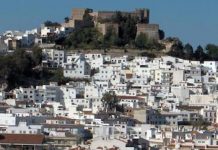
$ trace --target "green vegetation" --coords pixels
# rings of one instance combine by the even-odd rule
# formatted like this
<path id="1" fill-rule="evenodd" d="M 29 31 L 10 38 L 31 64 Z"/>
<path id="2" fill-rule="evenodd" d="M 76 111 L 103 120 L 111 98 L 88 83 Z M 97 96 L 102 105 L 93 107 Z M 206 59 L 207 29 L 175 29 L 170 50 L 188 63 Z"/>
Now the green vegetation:
<path id="1" fill-rule="evenodd" d="M 148 39 L 146 35 L 142 33 L 140 33 L 136 38 L 135 43 L 136 47 L 140 49 L 145 49 L 148 44 Z"/>
<path id="2" fill-rule="evenodd" d="M 218 46 L 213 44 L 208 44 L 204 49 L 203 47 L 199 45 L 195 50 L 193 48 L 189 43 L 184 45 L 183 44 L 178 38 L 168 38 L 165 40 L 167 40 L 174 43 L 172 47 L 171 48 L 170 52 L 168 53 L 169 55 L 184 59 L 191 60 L 198 60 L 202 62 L 202 61 L 209 60 L 218 60 Z"/>
<path id="3" fill-rule="evenodd" d="M 212 60 L 218 60 L 218 45 L 210 44 L 208 44 L 205 49 L 206 49 L 207 54 L 211 57 Z"/>
<path id="4" fill-rule="evenodd" d="M 97 29 L 89 27 L 87 28 L 77 30 L 74 32 L 68 37 L 67 38 L 65 42 L 67 46 L 67 47 L 74 48 L 92 49 L 99 48 L 100 44 L 100 34 L 97 30 Z"/>
<path id="5" fill-rule="evenodd" d="M 108 48 L 112 47 L 113 46 L 117 46 L 119 47 L 121 43 L 121 41 L 117 34 L 116 33 L 113 27 L 111 25 L 107 30 L 106 34 L 103 36 L 103 38 L 101 48 L 105 49 Z"/>
<path id="6" fill-rule="evenodd" d="M 53 22 L 48 20 L 44 22 L 44 25 L 47 27 L 55 27 L 62 26 L 57 22 Z"/>
<path id="7" fill-rule="evenodd" d="M 0 84 L 6 84 L 7 86 L 7 90 L 13 89 L 13 88 L 21 86 L 26 86 L 42 84 L 47 84 L 51 81 L 56 82 L 63 83 L 68 81 L 69 80 L 63 77 L 62 69 L 52 70 L 45 69 L 40 67 L 42 57 L 41 54 L 41 49 L 37 47 L 33 47 L 35 48 L 32 48 L 32 53 L 28 53 L 24 51 L 26 50 L 20 49 L 16 50 L 13 54 L 10 55 L 0 56 Z"/>
<path id="8" fill-rule="evenodd" d="M 83 18 L 83 27 L 76 30 L 65 38 L 58 39 L 56 40 L 56 44 L 61 45 L 67 48 L 71 49 L 75 49 L 79 48 L 84 49 L 105 49 L 103 50 L 110 48 L 131 48 L 136 49 L 134 48 L 147 49 L 157 49 L 159 50 L 164 48 L 163 45 L 159 44 L 157 41 L 153 41 L 149 40 L 144 36 L 146 35 L 139 35 L 137 38 L 136 35 L 137 30 L 136 25 L 139 21 L 139 19 L 130 15 L 122 15 L 121 12 L 117 12 L 110 20 L 100 20 L 99 22 L 103 23 L 107 22 L 114 23 L 118 24 L 118 34 L 114 29 L 113 25 L 109 26 L 105 35 L 103 35 L 99 32 L 97 28 L 94 27 L 94 23 L 91 16 L 89 15 L 88 11 L 88 9 Z M 164 33 L 160 31 L 161 35 L 164 36 Z"/>
<path id="9" fill-rule="evenodd" d="M 70 20 L 69 17 L 65 17 L 64 19 L 65 23 L 69 23 Z"/>
<path id="10" fill-rule="evenodd" d="M 103 106 L 106 112 L 110 110 L 111 111 L 115 109 L 118 104 L 118 98 L 114 92 L 115 91 L 109 91 L 111 92 L 106 92 L 103 96 L 101 100 L 103 104 Z"/>
<path id="11" fill-rule="evenodd" d="M 122 16 L 119 21 L 118 23 L 119 25 L 119 30 L 120 30 L 119 34 L 119 38 L 120 38 L 122 42 L 121 41 L 122 46 L 127 45 L 125 44 L 134 45 L 134 40 L 135 42 L 137 27 L 136 29 L 137 18 L 131 17 L 129 14 L 126 18 L 126 16 Z M 118 12 L 117 15 L 119 14 Z"/>

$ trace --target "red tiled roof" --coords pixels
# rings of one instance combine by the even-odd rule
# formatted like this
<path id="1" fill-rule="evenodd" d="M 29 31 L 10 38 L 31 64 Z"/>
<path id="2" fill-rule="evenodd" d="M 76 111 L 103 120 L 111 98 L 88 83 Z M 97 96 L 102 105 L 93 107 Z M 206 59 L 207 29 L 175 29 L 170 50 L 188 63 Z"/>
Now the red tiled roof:
<path id="1" fill-rule="evenodd" d="M 36 134 L 1 134 L 0 137 L 0 143 L 5 143 L 20 144 L 42 144 L 44 139 L 44 135 Z"/>

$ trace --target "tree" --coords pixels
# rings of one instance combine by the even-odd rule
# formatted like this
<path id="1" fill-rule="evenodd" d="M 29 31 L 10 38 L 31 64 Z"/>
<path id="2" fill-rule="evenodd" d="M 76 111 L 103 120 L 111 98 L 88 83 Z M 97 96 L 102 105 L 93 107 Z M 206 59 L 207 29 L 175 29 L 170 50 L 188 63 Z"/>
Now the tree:
<path id="1" fill-rule="evenodd" d="M 112 110 L 117 106 L 118 102 L 118 98 L 115 93 L 114 91 L 108 91 L 110 92 L 106 92 L 103 96 L 101 100 L 103 103 L 104 108 L 106 111 L 107 113 L 108 110 Z"/>
<path id="2" fill-rule="evenodd" d="M 146 34 L 142 33 L 140 33 L 136 38 L 135 42 L 135 46 L 140 49 L 142 49 L 146 48 L 146 47 L 148 43 L 148 39 Z"/>
<path id="3" fill-rule="evenodd" d="M 99 48 L 101 43 L 99 42 L 102 42 L 98 39 L 100 39 L 100 34 L 96 28 L 82 28 L 84 29 L 77 30 L 70 34 L 70 35 L 66 40 L 65 42 L 68 47 L 75 48 L 92 49 Z"/>
<path id="4" fill-rule="evenodd" d="M 129 15 L 126 17 L 125 17 L 124 21 L 121 22 L 120 27 L 120 37 L 123 41 L 123 45 L 129 44 L 132 41 L 130 40 L 135 40 L 137 30 L 136 26 L 137 20 L 136 22 L 136 18 L 132 17 Z"/>
<path id="5" fill-rule="evenodd" d="M 70 19 L 68 18 L 70 17 L 65 17 L 64 19 L 65 23 L 68 23 Z"/>
<path id="6" fill-rule="evenodd" d="M 44 22 L 44 25 L 48 27 L 56 27 L 61 26 L 60 23 L 56 22 L 53 22 L 48 20 Z"/>
<path id="7" fill-rule="evenodd" d="M 18 76 L 20 74 L 17 74 L 18 70 L 13 60 L 13 56 L 0 56 L 0 83 L 3 84 L 3 83 L 7 85 L 6 90 L 15 87 L 15 86 L 19 79 Z"/>
<path id="8" fill-rule="evenodd" d="M 118 23 L 121 23 L 124 19 L 121 12 L 119 11 L 118 10 L 115 14 L 115 15 L 112 16 L 112 22 L 120 24 Z"/>
<path id="9" fill-rule="evenodd" d="M 200 60 L 201 62 L 205 60 L 206 58 L 206 54 L 204 53 L 204 49 L 199 45 L 196 50 L 194 54 L 196 59 L 196 60 Z"/>
<path id="10" fill-rule="evenodd" d="M 84 129 L 82 132 L 82 137 L 84 141 L 91 140 L 93 137 L 93 135 L 91 131 L 87 129 Z"/>
<path id="11" fill-rule="evenodd" d="M 166 39 L 168 40 L 172 42 L 173 42 L 173 44 L 169 53 L 171 55 L 175 57 L 184 58 L 183 43 L 177 38 L 168 38 L 170 39 Z"/>
<path id="12" fill-rule="evenodd" d="M 56 45 L 60 45 L 63 46 L 67 43 L 65 43 L 66 37 L 61 37 L 63 36 L 56 38 L 54 42 L 55 42 Z"/>
<path id="13" fill-rule="evenodd" d="M 51 80 L 55 82 L 60 82 L 58 83 L 63 82 L 64 78 L 63 73 L 63 69 L 62 68 L 58 68 L 57 70 L 52 71 L 52 75 L 53 74 L 51 78 Z"/>
<path id="14" fill-rule="evenodd" d="M 184 48 L 185 58 L 189 60 L 192 60 L 194 56 L 193 57 L 194 52 L 193 54 L 193 48 L 189 43 L 185 45 Z"/>
<path id="15" fill-rule="evenodd" d="M 164 31 L 163 30 L 159 30 L 159 34 L 160 40 L 164 39 L 165 35 Z"/>
<path id="16" fill-rule="evenodd" d="M 208 44 L 205 49 L 206 49 L 206 51 L 210 58 L 214 60 L 218 60 L 218 46 L 213 44 Z"/>
<path id="17" fill-rule="evenodd" d="M 34 63 L 35 66 L 36 64 L 36 66 L 41 64 L 42 58 L 42 49 L 38 47 L 37 48 L 36 46 L 32 48 L 32 59 Z"/>
<path id="18" fill-rule="evenodd" d="M 18 69 L 20 74 L 30 75 L 31 74 L 32 62 L 31 57 L 28 55 L 27 54 L 25 51 L 26 50 L 20 49 L 18 50 L 16 50 L 13 56 L 13 61 L 15 62 L 16 66 Z"/>
<path id="19" fill-rule="evenodd" d="M 91 28 L 89 27 L 94 27 L 94 24 L 92 16 L 90 16 L 89 11 L 89 9 L 87 9 L 86 8 L 85 13 L 83 17 L 83 21 L 84 23 L 83 27 L 86 27 Z"/>
<path id="20" fill-rule="evenodd" d="M 119 39 L 117 38 L 119 38 L 116 32 L 115 31 L 115 30 L 113 26 L 109 26 L 107 29 L 107 31 L 105 35 L 104 36 L 103 43 L 104 43 L 106 47 L 117 46 L 119 45 Z"/>

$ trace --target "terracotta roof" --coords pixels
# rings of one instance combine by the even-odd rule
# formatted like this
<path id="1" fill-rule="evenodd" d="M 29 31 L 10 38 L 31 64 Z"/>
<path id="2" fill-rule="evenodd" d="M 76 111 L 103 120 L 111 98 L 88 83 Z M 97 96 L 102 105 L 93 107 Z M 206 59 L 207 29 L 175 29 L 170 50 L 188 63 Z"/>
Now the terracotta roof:
<path id="1" fill-rule="evenodd" d="M 42 144 L 44 139 L 44 135 L 36 134 L 1 134 L 0 137 L 0 143 L 5 143 L 20 144 Z"/>
<path id="2" fill-rule="evenodd" d="M 82 112 L 86 115 L 93 115 L 92 111 L 84 111 Z"/>
<path id="3" fill-rule="evenodd" d="M 127 72 L 126 77 L 127 79 L 131 79 L 133 76 L 133 74 L 128 74 Z"/>

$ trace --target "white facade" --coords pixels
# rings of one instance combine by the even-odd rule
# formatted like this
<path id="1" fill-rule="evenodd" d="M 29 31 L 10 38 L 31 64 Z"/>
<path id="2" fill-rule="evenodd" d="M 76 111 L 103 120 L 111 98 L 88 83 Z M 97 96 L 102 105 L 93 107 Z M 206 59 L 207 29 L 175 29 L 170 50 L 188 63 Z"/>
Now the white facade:
<path id="1" fill-rule="evenodd" d="M 10 114 L 0 113 L 0 125 L 4 126 L 15 125 L 16 123 L 16 118 L 17 117 L 13 116 L 13 114 Z"/>
<path id="2" fill-rule="evenodd" d="M 216 61 L 203 61 L 205 62 L 201 65 L 203 66 L 211 69 L 213 72 L 217 72 L 218 68 L 218 62 Z"/>
<path id="3" fill-rule="evenodd" d="M 43 57 L 42 64 L 44 66 L 53 67 L 51 68 L 63 67 L 65 60 L 65 51 L 63 50 L 47 49 L 43 49 L 42 52 Z"/>
<path id="4" fill-rule="evenodd" d="M 107 65 L 102 65 L 104 66 L 100 66 L 99 69 L 98 67 L 99 71 L 98 73 L 94 75 L 94 78 L 98 80 L 108 80 L 112 77 L 113 73 L 113 68 L 111 66 Z"/>
<path id="5" fill-rule="evenodd" d="M 86 61 L 89 63 L 92 69 L 95 68 L 97 69 L 98 68 L 103 65 L 104 61 L 104 59 L 102 55 L 103 54 L 85 54 Z"/>
<path id="6" fill-rule="evenodd" d="M 8 126 L 5 131 L 0 131 L 1 133 L 14 134 L 40 134 L 42 130 L 42 125 L 27 125 L 27 123 L 25 122 L 19 122 L 18 126 Z"/>
<path id="7" fill-rule="evenodd" d="M 65 63 L 64 66 L 64 77 L 73 78 L 90 78 L 91 69 L 90 65 L 85 59 L 83 55 L 79 55 L 81 56 L 75 60 L 74 61 L 73 63 Z"/>

